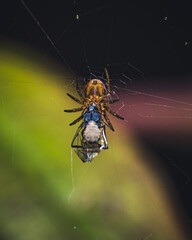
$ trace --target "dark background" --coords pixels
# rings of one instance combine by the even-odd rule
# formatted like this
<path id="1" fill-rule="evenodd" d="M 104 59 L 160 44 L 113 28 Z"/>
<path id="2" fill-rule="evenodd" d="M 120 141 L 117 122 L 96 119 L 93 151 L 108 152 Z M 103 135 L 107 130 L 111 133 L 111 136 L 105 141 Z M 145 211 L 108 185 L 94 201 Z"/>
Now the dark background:
<path id="1" fill-rule="evenodd" d="M 145 85 L 148 90 L 152 87 L 165 86 L 169 89 L 175 88 L 180 89 L 184 92 L 191 88 L 192 64 L 192 22 L 191 5 L 190 1 L 76 1 L 30 1 L 26 0 L 25 2 L 19 1 L 1 1 L 0 14 L 1 30 L 1 37 L 4 41 L 8 40 L 15 41 L 22 45 L 33 49 L 42 55 L 41 61 L 45 61 L 49 57 L 62 64 L 74 75 L 87 78 L 91 77 L 90 73 L 99 72 L 101 77 L 104 66 L 108 68 L 111 74 L 112 83 L 120 84 L 113 76 L 120 77 L 122 73 L 126 74 L 136 85 L 135 90 L 137 90 L 139 85 Z M 191 132 L 185 133 L 173 141 L 162 139 L 156 135 L 148 132 L 143 129 L 137 129 L 139 138 L 153 154 L 158 156 L 167 172 L 171 177 L 178 193 L 175 197 L 175 205 L 183 211 L 188 218 L 190 226 L 192 223 L 192 193 L 191 195 L 192 185 L 191 177 L 192 169 L 192 150 L 191 152 L 192 141 Z M 122 80 L 129 82 L 126 78 Z"/>

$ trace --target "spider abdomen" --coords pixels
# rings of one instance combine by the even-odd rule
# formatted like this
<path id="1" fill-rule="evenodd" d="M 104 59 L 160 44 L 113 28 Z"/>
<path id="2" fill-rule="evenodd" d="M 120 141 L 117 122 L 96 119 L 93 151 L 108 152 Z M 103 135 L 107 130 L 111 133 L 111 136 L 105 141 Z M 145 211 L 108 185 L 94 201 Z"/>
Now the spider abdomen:
<path id="1" fill-rule="evenodd" d="M 96 100 L 100 97 L 106 94 L 106 90 L 105 86 L 102 81 L 101 81 L 97 79 L 91 79 L 93 80 L 89 81 L 85 88 L 85 97 L 90 99 L 94 101 L 95 100 Z"/>

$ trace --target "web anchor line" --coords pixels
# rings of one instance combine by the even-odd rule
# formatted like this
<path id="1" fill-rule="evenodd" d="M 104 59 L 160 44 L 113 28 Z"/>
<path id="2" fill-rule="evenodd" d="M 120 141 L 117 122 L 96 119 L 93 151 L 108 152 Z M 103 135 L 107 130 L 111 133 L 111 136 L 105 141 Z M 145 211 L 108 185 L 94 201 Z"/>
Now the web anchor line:
<path id="1" fill-rule="evenodd" d="M 71 192 L 68 197 L 68 202 L 70 205 L 71 199 L 75 191 L 75 183 L 74 176 L 73 161 L 73 150 L 71 147 L 71 176 L 72 188 Z"/>
<path id="2" fill-rule="evenodd" d="M 67 62 L 63 56 L 61 52 L 56 46 L 55 44 L 46 31 L 44 27 L 43 27 L 35 16 L 24 1 L 22 0 L 20 0 L 21 3 L 32 18 L 40 29 L 42 33 L 46 36 L 47 39 L 55 50 L 62 60 L 69 70 L 73 75 L 76 75 L 71 67 Z"/>
<path id="3" fill-rule="evenodd" d="M 163 97 L 157 95 L 151 94 L 144 92 L 137 91 L 132 89 L 128 89 L 127 87 L 127 89 L 120 87 L 114 86 L 119 89 L 120 89 L 133 93 L 140 95 L 146 96 L 154 98 L 161 99 L 167 101 L 173 102 L 185 105 L 187 105 L 191 106 L 192 104 L 192 103 L 190 103 L 182 101 L 175 99 Z"/>

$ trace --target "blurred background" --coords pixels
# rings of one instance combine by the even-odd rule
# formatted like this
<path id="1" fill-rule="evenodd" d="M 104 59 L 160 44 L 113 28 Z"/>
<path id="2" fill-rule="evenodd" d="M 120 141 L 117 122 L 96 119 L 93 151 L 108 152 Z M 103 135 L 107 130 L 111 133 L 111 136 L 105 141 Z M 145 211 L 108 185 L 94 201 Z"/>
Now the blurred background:
<path id="1" fill-rule="evenodd" d="M 109 1 L 42 1 L 38 1 L 4 1 L 1 6 L 0 71 L 0 181 L 0 239 L 6 239 L 102 239 L 155 239 L 159 240 L 178 239 L 191 239 L 190 231 L 192 214 L 191 201 L 191 175 L 192 171 L 191 158 L 192 131 L 191 60 L 191 16 L 188 2 L 170 1 L 143 2 Z M 71 149 L 70 145 L 78 126 L 69 127 L 69 123 L 79 116 L 79 113 L 67 114 L 62 111 L 79 106 L 66 96 L 67 91 L 76 97 L 75 80 L 79 81 L 82 91 L 90 78 L 99 78 L 105 83 L 104 67 L 108 69 L 111 81 L 112 97 L 122 99 L 110 107 L 126 119 L 123 121 L 110 117 L 115 129 L 114 133 L 107 129 L 107 135 L 109 150 L 103 151 L 92 162 L 83 164 Z"/>

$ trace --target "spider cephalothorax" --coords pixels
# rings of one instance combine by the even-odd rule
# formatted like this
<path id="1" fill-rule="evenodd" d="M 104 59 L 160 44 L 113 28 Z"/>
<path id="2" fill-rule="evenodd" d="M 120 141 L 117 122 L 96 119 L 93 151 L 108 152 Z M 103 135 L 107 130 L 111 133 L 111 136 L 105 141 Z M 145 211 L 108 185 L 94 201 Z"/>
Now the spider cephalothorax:
<path id="1" fill-rule="evenodd" d="M 110 94 L 110 83 L 109 76 L 107 70 L 108 69 L 105 69 L 107 80 L 107 90 L 106 88 L 102 81 L 97 79 L 93 79 L 89 81 L 85 88 L 85 92 L 84 97 L 79 88 L 78 83 L 76 85 L 76 89 L 80 97 L 80 100 L 68 93 L 66 94 L 70 97 L 75 101 L 83 105 L 82 107 L 69 110 L 63 110 L 66 112 L 72 112 L 83 111 L 80 117 L 73 121 L 70 125 L 73 125 L 80 121 L 80 120 L 84 118 L 84 113 L 85 115 L 88 106 L 95 105 L 100 113 L 101 113 L 102 119 L 105 123 L 106 120 L 106 123 L 111 130 L 114 131 L 114 129 L 106 113 L 106 111 L 118 118 L 123 120 L 124 118 L 120 116 L 109 108 L 109 104 L 115 103 L 115 102 L 119 101 L 119 99 L 109 100 Z"/>

